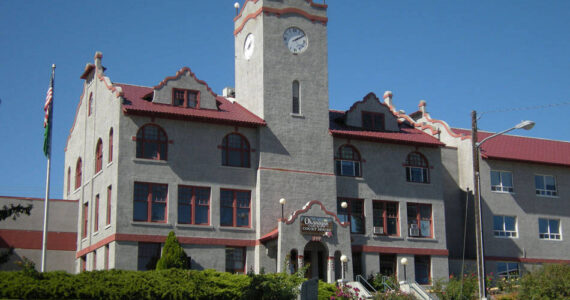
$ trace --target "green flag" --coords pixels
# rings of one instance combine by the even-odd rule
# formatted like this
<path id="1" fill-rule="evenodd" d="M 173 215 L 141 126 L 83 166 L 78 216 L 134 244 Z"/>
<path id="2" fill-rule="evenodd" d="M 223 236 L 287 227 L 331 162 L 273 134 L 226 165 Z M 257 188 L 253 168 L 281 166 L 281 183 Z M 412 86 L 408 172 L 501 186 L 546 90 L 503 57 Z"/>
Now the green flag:
<path id="1" fill-rule="evenodd" d="M 44 108 L 45 113 L 44 122 L 44 129 L 45 127 L 44 136 L 44 143 L 43 150 L 46 157 L 50 157 L 51 147 L 51 135 L 52 117 L 53 95 L 53 75 L 50 81 L 50 86 L 47 92 Z"/>

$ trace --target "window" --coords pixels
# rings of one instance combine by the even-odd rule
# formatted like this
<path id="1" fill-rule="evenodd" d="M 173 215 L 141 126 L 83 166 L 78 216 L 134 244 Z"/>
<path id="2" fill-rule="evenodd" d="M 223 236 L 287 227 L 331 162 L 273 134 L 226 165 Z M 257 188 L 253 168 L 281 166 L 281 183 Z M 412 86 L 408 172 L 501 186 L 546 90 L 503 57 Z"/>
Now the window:
<path id="1" fill-rule="evenodd" d="M 298 81 L 296 79 L 292 84 L 292 113 L 295 114 L 300 114 L 300 85 Z"/>
<path id="2" fill-rule="evenodd" d="M 414 258 L 415 278 L 416 282 L 420 284 L 425 285 L 430 284 L 430 256 L 424 256 L 416 255 Z"/>
<path id="3" fill-rule="evenodd" d="M 516 217 L 512 216 L 502 216 L 498 215 L 493 217 L 493 221 L 494 221 L 493 225 L 494 235 L 496 237 L 510 237 L 512 238 L 517 237 Z"/>
<path id="4" fill-rule="evenodd" d="M 90 93 L 89 99 L 88 102 L 88 116 L 90 116 L 92 112 L 93 100 L 93 93 Z"/>
<path id="5" fill-rule="evenodd" d="M 226 265 L 225 272 L 244 274 L 245 270 L 245 248 L 239 247 L 226 247 L 225 253 L 226 255 Z"/>
<path id="6" fill-rule="evenodd" d="M 560 224 L 560 220 L 556 219 L 547 219 L 539 218 L 539 238 L 541 239 L 554 240 L 560 240 L 561 238 Z"/>
<path id="7" fill-rule="evenodd" d="M 514 191 L 513 186 L 512 177 L 512 173 L 508 171 L 496 171 L 492 170 L 491 173 L 491 189 L 492 191 L 501 192 L 510 192 L 512 193 Z"/>
<path id="8" fill-rule="evenodd" d="M 81 272 L 85 272 L 86 270 L 86 257 L 85 255 L 80 257 L 80 268 Z"/>
<path id="9" fill-rule="evenodd" d="M 167 136 L 163 129 L 157 125 L 151 124 L 147 124 L 140 128 L 137 134 L 136 141 L 136 158 L 142 158 L 160 160 L 167 160 L 167 145 L 168 141 Z"/>
<path id="10" fill-rule="evenodd" d="M 109 270 L 109 261 L 110 253 L 109 244 L 107 244 L 104 249 L 105 251 L 105 270 Z"/>
<path id="11" fill-rule="evenodd" d="M 413 237 L 432 237 L 432 209 L 431 204 L 408 203 L 407 206 L 408 228 L 408 236 Z"/>
<path id="12" fill-rule="evenodd" d="M 178 189 L 178 223 L 183 224 L 198 224 L 209 225 L 209 211 L 210 189 L 201 187 L 179 186 Z"/>
<path id="13" fill-rule="evenodd" d="M 93 223 L 94 223 L 94 232 L 96 232 L 98 231 L 99 215 L 99 195 L 98 193 L 95 197 L 95 211 Z"/>
<path id="14" fill-rule="evenodd" d="M 194 90 L 180 89 L 173 88 L 172 93 L 173 93 L 172 100 L 172 105 L 177 106 L 189 108 L 199 108 L 199 92 Z"/>
<path id="15" fill-rule="evenodd" d="M 351 233 L 355 233 L 364 234 L 364 227 L 365 221 L 363 205 L 364 200 L 360 199 L 338 198 L 337 201 L 337 208 L 338 216 L 341 222 L 350 222 Z M 342 208 L 342 203 L 344 202 L 348 203 L 346 208 Z"/>
<path id="16" fill-rule="evenodd" d="M 250 227 L 250 191 L 226 190 L 222 189 L 220 193 L 221 204 L 220 209 L 221 226 L 244 227 Z"/>
<path id="17" fill-rule="evenodd" d="M 399 203 L 395 202 L 373 201 L 373 218 L 374 234 L 395 236 L 399 236 L 398 229 L 399 228 L 398 211 Z"/>
<path id="18" fill-rule="evenodd" d="M 395 275 L 396 271 L 397 259 L 396 254 L 385 254 L 381 253 L 379 254 L 380 262 L 380 273 L 384 276 L 391 276 Z"/>
<path id="19" fill-rule="evenodd" d="M 111 128 L 109 134 L 109 138 L 108 145 L 109 143 L 108 152 L 108 163 L 112 162 L 113 158 L 113 128 Z"/>
<path id="20" fill-rule="evenodd" d="M 557 196 L 556 185 L 556 181 L 554 176 L 546 175 L 535 175 L 535 181 L 536 195 L 547 196 Z"/>
<path id="21" fill-rule="evenodd" d="M 221 148 L 222 150 L 222 165 L 226 166 L 243 167 L 250 168 L 250 147 L 248 141 L 244 137 L 236 133 L 232 133 L 225 136 L 223 140 Z"/>
<path id="22" fill-rule="evenodd" d="M 515 278 L 519 278 L 520 274 L 519 264 L 515 262 L 498 262 L 497 265 L 497 276 L 508 279 Z"/>
<path id="23" fill-rule="evenodd" d="M 102 170 L 103 148 L 102 150 L 102 141 L 103 140 L 99 139 L 96 146 L 96 150 L 95 157 L 96 157 L 95 164 L 95 174 Z"/>
<path id="24" fill-rule="evenodd" d="M 76 165 L 75 178 L 75 189 L 77 189 L 81 186 L 82 178 L 82 163 L 81 158 L 78 158 Z"/>
<path id="25" fill-rule="evenodd" d="M 384 118 L 384 114 L 376 112 L 362 111 L 362 126 L 364 129 L 381 131 L 385 130 Z"/>
<path id="26" fill-rule="evenodd" d="M 88 203 L 84 203 L 83 206 L 83 219 L 82 234 L 82 238 L 86 238 L 87 237 L 88 229 L 88 215 L 89 211 L 88 207 Z"/>
<path id="27" fill-rule="evenodd" d="M 406 179 L 408 182 L 425 183 L 429 183 L 429 166 L 427 161 L 421 153 L 417 152 L 411 152 L 407 157 L 405 162 L 406 172 Z"/>
<path id="28" fill-rule="evenodd" d="M 143 183 L 135 182 L 134 187 L 134 204 L 133 217 L 134 221 L 153 222 L 159 222 L 163 223 L 166 222 L 167 193 L 168 187 L 166 184 Z"/>
<path id="29" fill-rule="evenodd" d="M 111 209 L 112 191 L 112 187 L 110 184 L 107 189 L 107 196 L 106 215 L 106 225 L 110 225 L 111 221 Z"/>
<path id="30" fill-rule="evenodd" d="M 161 243 L 155 243 L 139 242 L 138 245 L 137 270 L 141 271 L 148 270 L 153 270 L 156 268 L 156 264 L 161 254 Z"/>
<path id="31" fill-rule="evenodd" d="M 357 150 L 353 146 L 349 145 L 344 145 L 339 147 L 337 155 L 335 159 L 336 167 L 336 171 L 337 175 L 344 176 L 361 177 L 361 158 Z"/>
<path id="32" fill-rule="evenodd" d="M 71 184 L 70 178 L 71 174 L 70 167 L 68 167 L 67 174 L 67 194 L 69 197 L 70 191 L 70 182 Z"/>

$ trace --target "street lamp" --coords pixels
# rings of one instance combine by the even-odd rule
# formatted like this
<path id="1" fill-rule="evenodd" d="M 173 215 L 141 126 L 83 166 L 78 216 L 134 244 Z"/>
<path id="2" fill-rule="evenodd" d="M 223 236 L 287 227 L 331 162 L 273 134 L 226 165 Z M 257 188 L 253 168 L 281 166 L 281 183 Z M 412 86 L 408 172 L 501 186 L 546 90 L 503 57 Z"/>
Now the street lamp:
<path id="1" fill-rule="evenodd" d="M 477 267 L 479 287 L 479 299 L 486 299 L 485 267 L 484 250 L 484 243 L 482 225 L 482 208 L 480 192 L 480 167 L 479 165 L 480 149 L 483 143 L 495 137 L 517 129 L 522 129 L 529 130 L 533 128 L 535 124 L 533 121 L 523 121 L 513 127 L 508 129 L 484 138 L 481 142 L 477 142 L 477 112 L 472 110 L 472 130 L 471 134 L 472 138 L 472 153 L 473 163 L 474 191 L 475 209 L 476 235 L 477 259 Z"/>
<path id="2" fill-rule="evenodd" d="M 282 215 L 282 219 L 284 219 L 284 206 L 286 202 L 286 199 L 285 198 L 281 198 L 279 201 L 279 202 L 281 205 Z"/>
<path id="3" fill-rule="evenodd" d="M 404 258 L 401 259 L 400 262 L 403 266 L 404 272 L 404 281 L 407 282 L 406 266 L 408 265 L 408 259 L 404 257 Z"/>
<path id="4" fill-rule="evenodd" d="M 344 285 L 345 279 L 346 265 L 348 261 L 348 257 L 347 256 L 343 254 L 340 258 L 342 271 L 342 278 L 341 278 Z"/>

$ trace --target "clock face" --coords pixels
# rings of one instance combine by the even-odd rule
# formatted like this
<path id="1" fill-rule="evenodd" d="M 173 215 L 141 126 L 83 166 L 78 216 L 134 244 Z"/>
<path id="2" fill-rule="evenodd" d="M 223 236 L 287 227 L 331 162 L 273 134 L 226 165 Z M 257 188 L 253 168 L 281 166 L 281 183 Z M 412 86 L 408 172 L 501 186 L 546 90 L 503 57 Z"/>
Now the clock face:
<path id="1" fill-rule="evenodd" d="M 286 47 L 293 53 L 296 54 L 305 51 L 308 46 L 308 39 L 304 31 L 296 27 L 290 27 L 285 30 L 283 35 L 283 39 Z"/>
<path id="2" fill-rule="evenodd" d="M 249 33 L 246 38 L 244 44 L 244 55 L 245 59 L 250 59 L 251 55 L 252 56 L 254 49 L 254 35 L 251 33 Z"/>

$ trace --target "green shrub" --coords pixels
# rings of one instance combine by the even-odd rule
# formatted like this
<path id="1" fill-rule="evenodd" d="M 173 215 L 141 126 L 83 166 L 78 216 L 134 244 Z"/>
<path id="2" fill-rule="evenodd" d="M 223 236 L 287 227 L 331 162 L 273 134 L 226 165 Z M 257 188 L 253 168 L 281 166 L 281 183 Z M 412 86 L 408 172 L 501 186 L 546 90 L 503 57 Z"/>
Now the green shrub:
<path id="1" fill-rule="evenodd" d="M 410 294 L 402 292 L 398 290 L 394 290 L 396 291 L 390 291 L 383 293 L 377 293 L 374 297 L 375 300 L 415 300 L 416 298 Z"/>
<path id="2" fill-rule="evenodd" d="M 380 273 L 375 273 L 377 274 L 372 274 L 368 276 L 368 281 L 374 288 L 377 292 L 387 292 L 391 289 L 395 290 L 399 290 L 399 284 L 397 278 L 394 276 L 396 275 L 386 276 Z"/>
<path id="3" fill-rule="evenodd" d="M 305 279 L 294 274 L 290 275 L 283 273 L 272 273 L 270 274 L 248 275 L 251 277 L 251 281 L 247 290 L 244 296 L 245 299 L 282 300 L 295 299 L 299 291 L 298 287 Z"/>
<path id="4" fill-rule="evenodd" d="M 321 300 L 327 300 L 331 299 L 331 297 L 335 295 L 336 291 L 336 285 L 333 283 L 327 283 L 319 280 L 318 285 L 318 299 Z"/>
<path id="5" fill-rule="evenodd" d="M 184 250 L 180 245 L 173 231 L 171 231 L 168 236 L 165 243 L 161 256 L 156 265 L 156 270 L 161 270 L 173 268 L 188 269 L 190 264 L 189 265 L 189 260 Z"/>
<path id="6" fill-rule="evenodd" d="M 570 299 L 570 265 L 561 265 L 546 265 L 535 271 L 527 274 L 520 279 L 519 298 L 522 299 L 534 299 L 538 300 L 545 299 Z"/>
<path id="7" fill-rule="evenodd" d="M 478 294 L 478 278 L 473 274 L 469 276 L 465 275 L 463 279 L 450 276 L 449 281 L 441 279 L 436 281 L 433 288 L 435 294 L 442 300 L 468 300 L 476 298 Z"/>

